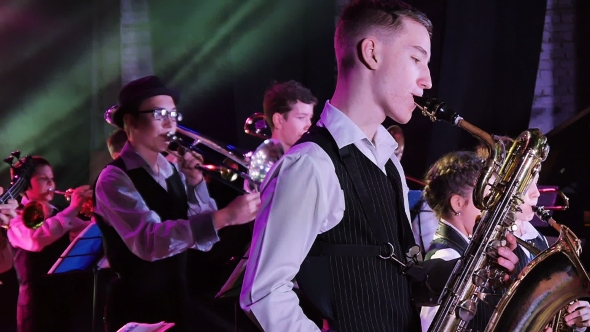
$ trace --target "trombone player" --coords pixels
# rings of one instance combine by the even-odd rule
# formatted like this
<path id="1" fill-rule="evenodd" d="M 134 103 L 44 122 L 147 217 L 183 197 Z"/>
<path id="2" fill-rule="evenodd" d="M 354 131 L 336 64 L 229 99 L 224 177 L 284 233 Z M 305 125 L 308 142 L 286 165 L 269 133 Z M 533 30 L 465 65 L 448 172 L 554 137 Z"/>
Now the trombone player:
<path id="1" fill-rule="evenodd" d="M 314 106 L 317 104 L 317 98 L 312 94 L 310 90 L 297 81 L 292 80 L 282 83 L 275 83 L 265 91 L 263 106 L 264 116 L 272 132 L 272 138 L 278 140 L 282 145 L 285 152 L 300 139 L 302 135 L 306 133 L 310 127 L 312 122 Z"/>
<path id="2" fill-rule="evenodd" d="M 88 225 L 88 221 L 78 217 L 85 201 L 91 199 L 92 189 L 87 185 L 76 188 L 71 195 L 69 207 L 61 211 L 50 203 L 54 196 L 55 181 L 50 163 L 42 157 L 33 156 L 34 171 L 21 202 L 22 208 L 10 222 L 7 232 L 8 240 L 13 248 L 14 258 L 13 262 L 19 282 L 19 293 L 17 305 L 17 328 L 19 332 L 59 330 L 66 330 L 70 314 L 66 311 L 79 305 L 64 298 L 76 293 L 71 287 L 76 277 L 49 278 L 46 274 L 68 246 L 73 238 Z M 37 213 L 37 218 L 26 217 Z"/>
<path id="3" fill-rule="evenodd" d="M 294 144 L 308 131 L 311 125 L 314 113 L 314 108 L 317 103 L 317 99 L 308 88 L 299 82 L 291 80 L 280 83 L 274 82 L 265 92 L 263 100 L 263 111 L 264 119 L 271 131 L 271 138 L 279 142 L 284 154 Z M 242 258 L 234 270 L 229 279 L 216 296 L 221 298 L 225 293 L 241 284 L 241 280 L 236 280 L 236 278 L 243 279 L 243 272 L 247 262 L 247 258 Z M 251 191 L 247 180 L 244 183 L 244 190 Z M 265 137 L 266 135 L 261 135 L 254 136 Z M 247 251 L 249 251 L 249 245 Z"/>
<path id="4" fill-rule="evenodd" d="M 201 164 L 201 157 L 188 152 L 181 156 L 178 164 L 169 162 L 160 154 L 168 148 L 168 134 L 176 130 L 177 121 L 181 119 L 181 114 L 175 109 L 180 93 L 167 87 L 155 76 L 147 76 L 128 83 L 120 90 L 117 107 L 110 114 L 110 120 L 118 127 L 127 131 L 128 140 L 118 158 L 105 167 L 98 177 L 95 187 L 95 219 L 102 232 L 106 253 L 110 266 L 120 276 L 112 286 L 106 309 L 107 331 L 115 331 L 128 322 L 155 323 L 162 321 L 173 322 L 177 331 L 195 331 L 188 301 L 186 277 L 186 256 L 189 248 L 207 251 L 219 240 L 217 232 L 223 227 L 247 223 L 254 219 L 260 203 L 258 193 L 239 196 L 224 209 L 218 210 L 215 201 L 210 198 L 201 172 L 196 167 Z"/>

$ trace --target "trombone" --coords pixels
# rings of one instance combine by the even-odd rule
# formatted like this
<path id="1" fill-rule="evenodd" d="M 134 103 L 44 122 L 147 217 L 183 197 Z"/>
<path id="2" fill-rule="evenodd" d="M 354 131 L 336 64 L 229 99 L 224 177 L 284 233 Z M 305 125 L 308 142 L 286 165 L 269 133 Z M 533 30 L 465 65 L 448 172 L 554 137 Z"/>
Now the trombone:
<path id="1" fill-rule="evenodd" d="M 244 125 L 244 132 L 252 136 L 265 139 L 269 139 L 272 136 L 270 128 L 264 116 L 264 114 L 260 113 L 255 113 L 247 118 Z"/>
<path id="2" fill-rule="evenodd" d="M 215 179 L 242 193 L 258 191 L 259 187 L 270 168 L 284 153 L 282 145 L 276 140 L 271 139 L 269 135 L 265 133 L 265 128 L 269 130 L 261 113 L 256 113 L 247 119 L 244 128 L 246 133 L 256 137 L 265 138 L 265 140 L 255 151 L 243 152 L 230 145 L 224 144 L 183 126 L 177 125 L 175 131 L 168 134 L 169 145 L 166 152 L 178 158 L 187 151 L 198 153 L 202 155 L 206 154 L 199 146 L 204 146 L 225 157 L 221 164 L 211 164 L 198 166 L 198 168 Z M 114 105 L 105 112 L 104 117 L 106 122 L 116 127 L 113 121 L 113 116 L 119 105 Z M 239 177 L 243 178 L 248 183 L 248 191 L 230 184 Z M 250 130 L 250 126 L 259 127 L 258 129 Z M 246 170 L 241 172 L 240 167 Z M 177 148 L 171 148 L 176 144 Z"/>
<path id="3" fill-rule="evenodd" d="M 276 140 L 271 139 L 267 139 L 254 151 L 243 153 L 238 152 L 234 147 L 227 145 L 225 146 L 197 132 L 182 126 L 177 126 L 177 130 L 173 133 L 169 133 L 169 143 L 175 143 L 185 151 L 190 151 L 203 154 L 203 150 L 199 149 L 199 145 L 203 145 L 225 156 L 225 158 L 221 165 L 207 165 L 199 166 L 199 169 L 207 173 L 219 174 L 221 176 L 214 178 L 229 185 L 228 181 L 232 181 L 240 177 L 248 182 L 248 192 L 256 192 L 273 164 L 284 154 L 282 144 Z M 177 157 L 180 157 L 178 150 L 168 149 L 167 151 Z M 246 193 L 246 190 L 230 186 L 242 193 Z M 240 166 L 248 170 L 247 172 L 239 171 Z M 179 133 L 188 139 L 188 140 L 177 135 Z"/>

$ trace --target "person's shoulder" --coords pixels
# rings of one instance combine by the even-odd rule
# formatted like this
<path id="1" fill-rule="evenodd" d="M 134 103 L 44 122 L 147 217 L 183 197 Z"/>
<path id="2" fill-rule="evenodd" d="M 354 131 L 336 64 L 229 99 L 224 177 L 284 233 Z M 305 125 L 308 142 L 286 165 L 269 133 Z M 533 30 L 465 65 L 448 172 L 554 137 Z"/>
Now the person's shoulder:
<path id="1" fill-rule="evenodd" d="M 313 142 L 302 142 L 291 147 L 285 154 L 282 158 L 290 163 L 301 162 L 306 163 L 310 166 L 322 169 L 323 168 L 328 167 L 328 169 L 334 169 L 333 163 L 326 151 L 319 145 Z"/>
<path id="2" fill-rule="evenodd" d="M 97 178 L 96 183 L 97 186 L 103 185 L 114 182 L 126 177 L 125 171 L 119 167 L 115 166 L 116 165 L 109 164 L 101 171 Z"/>

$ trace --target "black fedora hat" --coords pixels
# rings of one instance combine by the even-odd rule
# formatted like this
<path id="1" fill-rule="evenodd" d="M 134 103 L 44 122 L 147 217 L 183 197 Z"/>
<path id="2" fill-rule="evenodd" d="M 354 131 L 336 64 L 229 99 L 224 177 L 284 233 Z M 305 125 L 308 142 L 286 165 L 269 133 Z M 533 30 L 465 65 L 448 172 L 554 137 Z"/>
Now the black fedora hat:
<path id="1" fill-rule="evenodd" d="M 118 97 L 118 107 L 113 110 L 112 119 L 113 124 L 120 128 L 124 127 L 123 119 L 124 115 L 137 110 L 142 101 L 148 98 L 161 95 L 166 95 L 172 97 L 175 103 L 178 103 L 180 96 L 177 90 L 166 87 L 162 81 L 156 76 L 147 76 L 130 82 L 125 85 L 121 90 Z"/>

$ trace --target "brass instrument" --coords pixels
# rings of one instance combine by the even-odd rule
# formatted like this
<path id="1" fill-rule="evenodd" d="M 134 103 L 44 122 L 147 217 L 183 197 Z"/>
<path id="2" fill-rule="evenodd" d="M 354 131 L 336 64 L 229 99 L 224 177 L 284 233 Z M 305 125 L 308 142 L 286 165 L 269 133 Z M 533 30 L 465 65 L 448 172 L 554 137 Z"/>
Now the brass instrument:
<path id="1" fill-rule="evenodd" d="M 84 202 L 80 211 L 80 215 L 81 214 L 88 218 L 91 218 L 94 214 L 93 199 L 91 198 L 87 198 Z M 71 195 L 73 194 L 74 190 L 73 188 L 68 189 L 65 191 L 61 191 L 53 189 L 55 188 L 50 188 L 50 189 L 54 194 L 63 195 L 66 200 L 66 201 L 70 202 L 71 200 Z"/>
<path id="2" fill-rule="evenodd" d="M 468 324 L 476 314 L 477 304 L 484 299 L 488 292 L 504 286 L 504 271 L 495 261 L 498 247 L 505 245 L 505 234 L 514 225 L 517 208 L 523 201 L 522 197 L 538 172 L 548 153 L 549 148 L 546 137 L 537 129 L 523 131 L 514 141 L 508 152 L 502 141 L 466 121 L 459 115 L 446 107 L 445 103 L 432 98 L 416 97 L 416 105 L 423 114 L 433 121 L 444 120 L 464 129 L 484 143 L 489 151 L 489 155 L 475 185 L 473 193 L 473 204 L 482 211 L 480 220 L 476 224 L 471 241 L 463 255 L 458 261 L 439 299 L 440 307 L 428 331 L 466 331 Z M 541 329 L 520 328 L 522 329 L 500 328 L 496 331 L 537 331 Z M 516 313 L 531 305 L 512 309 Z"/>
<path id="3" fill-rule="evenodd" d="M 537 256 L 524 268 L 499 302 L 485 331 L 543 331 L 546 325 L 552 328 L 554 332 L 573 330 L 565 324 L 564 318 L 567 314 L 566 308 L 576 300 L 581 298 L 590 297 L 590 279 L 579 258 L 581 251 L 581 242 L 569 228 L 556 222 L 543 207 L 533 207 L 538 217 L 560 232 L 558 240 L 544 252 L 530 251 Z"/>
<path id="4" fill-rule="evenodd" d="M 175 142 L 185 149 L 189 151 L 199 152 L 198 145 L 202 144 L 220 153 L 235 162 L 239 165 L 247 169 L 247 172 L 242 172 L 232 167 L 220 166 L 220 171 L 234 172 L 247 181 L 249 192 L 256 192 L 270 168 L 284 153 L 282 144 L 276 140 L 270 139 L 265 140 L 255 151 L 246 153 L 242 155 L 232 150 L 228 147 L 223 147 L 219 144 L 190 129 L 178 125 L 176 131 L 195 141 L 191 143 L 177 136 L 176 133 L 170 133 L 169 138 L 170 142 Z M 208 167 L 201 167 L 202 170 L 208 171 Z M 245 191 L 241 189 L 234 188 L 243 193 Z"/>
<path id="5" fill-rule="evenodd" d="M 569 198 L 560 190 L 556 188 L 544 188 L 538 190 L 541 192 L 557 192 L 564 201 L 566 205 L 558 206 L 553 206 L 547 207 L 539 206 L 533 207 L 533 211 L 538 215 L 540 219 L 556 230 L 561 234 L 562 229 L 562 225 L 558 224 L 549 214 L 548 210 L 565 210 L 569 208 Z M 551 320 L 548 327 L 551 327 L 553 332 L 569 332 L 574 330 L 565 324 L 565 316 L 568 314 L 566 306 L 559 311 Z M 541 250 L 530 244 L 526 241 L 516 237 L 517 242 L 534 256 L 538 256 L 541 252 Z M 578 257 L 581 252 L 581 246 L 579 246 L 577 253 Z M 574 303 L 574 301 L 568 302 L 568 306 Z"/>
<path id="6" fill-rule="evenodd" d="M 267 139 L 254 151 L 244 153 L 231 146 L 207 137 L 195 131 L 177 124 L 176 130 L 168 134 L 168 142 L 177 144 L 180 148 L 177 150 L 168 148 L 167 152 L 179 157 L 186 151 L 190 151 L 202 154 L 199 145 L 204 146 L 226 157 L 220 165 L 211 164 L 199 166 L 202 171 L 220 175 L 214 179 L 224 183 L 236 190 L 242 193 L 248 192 L 256 192 L 270 168 L 284 153 L 282 145 L 278 141 L 271 139 Z M 113 120 L 113 116 L 119 105 L 114 105 L 105 112 L 104 117 L 106 122 L 114 126 Z M 248 184 L 248 191 L 231 185 L 230 182 L 236 179 L 241 176 Z M 254 123 L 256 119 L 260 120 L 260 116 L 264 119 L 260 113 L 256 113 L 255 115 L 249 118 Z M 254 135 L 254 136 L 267 138 L 260 133 L 260 136 Z M 241 172 L 240 167 L 246 170 Z M 250 132 L 246 131 L 246 133 L 253 134 Z"/>
<path id="7" fill-rule="evenodd" d="M 564 202 L 564 205 L 536 207 L 533 207 L 533 211 L 538 215 L 538 213 L 546 213 L 543 211 L 554 210 L 562 211 L 569 209 L 569 199 L 562 191 L 557 188 L 542 188 L 538 190 L 541 193 L 553 192 L 557 192 Z M 537 248 L 531 245 L 527 242 L 517 237 L 516 236 L 517 243 L 522 246 L 530 252 L 533 256 L 537 256 L 540 252 Z M 540 219 L 546 222 L 559 233 L 561 230 L 560 225 L 554 222 L 552 223 L 542 219 L 539 215 Z"/>
<path id="8" fill-rule="evenodd" d="M 21 213 L 21 217 L 25 226 L 32 229 L 36 229 L 40 227 L 43 223 L 47 216 L 45 215 L 44 208 L 42 204 L 36 201 L 31 201 L 23 207 Z M 79 213 L 87 218 L 91 218 L 94 214 L 93 200 L 94 199 L 90 198 L 85 200 Z M 59 195 L 63 195 L 67 202 L 71 201 L 71 196 L 75 189 L 69 189 L 65 191 L 60 191 L 53 188 L 49 188 L 49 191 Z"/>
<path id="9" fill-rule="evenodd" d="M 261 138 L 266 139 L 270 138 L 272 136 L 270 128 L 265 118 L 264 114 L 260 113 L 255 113 L 247 118 L 244 125 L 244 132 L 252 136 Z"/>

